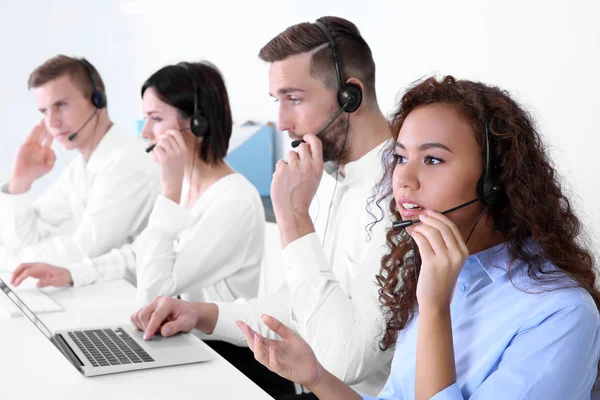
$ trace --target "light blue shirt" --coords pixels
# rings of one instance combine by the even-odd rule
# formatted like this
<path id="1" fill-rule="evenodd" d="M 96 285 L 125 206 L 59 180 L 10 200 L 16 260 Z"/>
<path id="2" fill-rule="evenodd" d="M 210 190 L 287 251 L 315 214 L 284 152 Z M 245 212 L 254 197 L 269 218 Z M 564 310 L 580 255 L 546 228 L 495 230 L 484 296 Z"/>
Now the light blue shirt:
<path id="1" fill-rule="evenodd" d="M 506 246 L 501 244 L 474 255 L 469 256 L 458 278 L 456 289 L 451 304 L 451 314 L 457 381 L 431 398 L 436 400 L 475 399 L 493 400 L 532 399 L 556 400 L 589 399 L 596 375 L 600 351 L 600 315 L 589 293 L 578 287 L 554 290 L 562 284 L 542 284 L 528 277 L 525 262 L 513 261 L 512 283 L 507 273 L 510 257 Z M 378 399 L 415 399 L 415 374 L 418 315 L 399 333 L 390 375 Z M 545 271 L 557 269 L 546 262 L 541 268 Z M 365 400 L 374 399 L 364 395 Z M 565 279 L 563 284 L 572 282 Z"/>

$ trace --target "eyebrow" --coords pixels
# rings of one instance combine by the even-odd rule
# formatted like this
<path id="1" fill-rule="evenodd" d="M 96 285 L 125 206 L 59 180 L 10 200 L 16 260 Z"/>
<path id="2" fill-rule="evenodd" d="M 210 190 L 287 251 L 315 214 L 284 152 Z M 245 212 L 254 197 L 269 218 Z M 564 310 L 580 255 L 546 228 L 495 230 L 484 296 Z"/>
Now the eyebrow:
<path id="1" fill-rule="evenodd" d="M 424 151 L 433 148 L 438 148 L 449 152 L 454 154 L 455 153 L 446 146 L 440 143 L 436 142 L 429 142 L 423 144 L 419 146 L 419 151 Z M 406 150 L 405 146 L 401 143 L 400 142 L 396 142 L 396 147 L 398 147 L 404 150 Z"/>
<path id="2" fill-rule="evenodd" d="M 306 90 L 298 88 L 290 87 L 285 87 L 280 89 L 276 92 L 280 95 L 283 95 L 295 92 L 306 92 Z M 269 94 L 271 97 L 275 97 L 273 94 L 269 93 Z"/>
<path id="3" fill-rule="evenodd" d="M 70 99 L 67 97 L 56 100 L 54 103 L 53 103 L 49 106 L 52 107 L 59 103 L 64 102 Z M 39 111 L 42 112 L 46 110 L 48 108 L 38 108 Z"/>

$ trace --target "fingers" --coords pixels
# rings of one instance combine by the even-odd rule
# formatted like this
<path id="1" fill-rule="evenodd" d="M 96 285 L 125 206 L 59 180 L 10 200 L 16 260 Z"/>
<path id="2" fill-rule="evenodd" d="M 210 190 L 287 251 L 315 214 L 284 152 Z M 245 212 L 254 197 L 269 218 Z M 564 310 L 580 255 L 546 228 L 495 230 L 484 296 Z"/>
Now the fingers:
<path id="1" fill-rule="evenodd" d="M 170 314 L 172 310 L 172 307 L 164 303 L 162 303 L 155 309 L 150 318 L 145 330 L 144 337 L 143 335 L 144 340 L 150 340 L 154 336 Z"/>
<path id="2" fill-rule="evenodd" d="M 164 132 L 172 137 L 174 142 L 177 146 L 176 146 L 180 153 L 184 153 L 187 149 L 184 141 L 182 136 L 180 132 L 176 130 L 167 130 L 169 131 Z"/>
<path id="3" fill-rule="evenodd" d="M 246 338 L 250 348 L 252 343 L 254 343 L 255 339 L 255 335 L 260 336 L 262 341 L 267 345 L 274 345 L 281 342 L 280 341 L 271 339 L 265 338 L 261 336 L 257 333 L 249 326 L 243 322 L 238 320 L 236 323 Z"/>
<path id="4" fill-rule="evenodd" d="M 310 153 L 310 149 L 308 144 L 307 143 L 303 143 L 298 146 L 297 150 L 299 157 L 299 159 L 304 160 L 312 161 L 312 157 Z"/>
<path id="5" fill-rule="evenodd" d="M 42 147 L 50 148 L 53 142 L 53 137 L 46 129 L 42 138 L 42 142 L 41 143 Z"/>
<path id="6" fill-rule="evenodd" d="M 308 134 L 303 136 L 304 141 L 309 145 L 310 149 L 311 158 L 314 163 L 321 164 L 323 163 L 323 157 L 322 142 L 314 134 Z"/>
<path id="7" fill-rule="evenodd" d="M 13 285 L 16 286 L 20 285 L 26 278 L 30 277 L 38 279 L 46 278 L 47 273 L 49 272 L 48 269 L 43 267 L 36 263 L 32 264 L 25 264 L 26 266 L 17 276 L 15 274 L 19 268 L 13 273 Z"/>
<path id="8" fill-rule="evenodd" d="M 415 229 L 412 235 L 413 239 L 417 245 L 422 260 L 424 261 L 432 259 L 434 257 L 434 253 L 429 243 L 425 237 Z"/>
<path id="9" fill-rule="evenodd" d="M 25 143 L 41 143 L 41 142 L 46 131 L 45 128 L 44 120 L 42 118 L 41 122 L 36 125 L 32 130 L 26 140 Z"/>
<path id="10" fill-rule="evenodd" d="M 183 328 L 183 323 L 179 318 L 167 323 L 163 325 L 160 331 L 161 336 L 166 337 L 168 337 L 180 332 L 185 331 L 185 332 L 189 332 L 189 330 Z"/>
<path id="11" fill-rule="evenodd" d="M 295 165 L 299 163 L 300 161 L 300 159 L 298 153 L 295 151 L 290 151 L 288 154 L 287 160 L 287 164 L 290 165 Z"/>
<path id="12" fill-rule="evenodd" d="M 288 166 L 287 161 L 281 159 L 279 160 L 278 160 L 275 166 L 275 172 L 280 172 Z"/>
<path id="13" fill-rule="evenodd" d="M 463 250 L 468 252 L 466 244 L 457 226 L 447 217 L 439 213 L 429 210 L 428 209 L 427 214 L 433 222 L 434 219 L 444 223 L 451 232 L 459 248 Z"/>
<path id="14" fill-rule="evenodd" d="M 419 233 L 424 236 L 430 247 L 435 255 L 443 255 L 448 253 L 448 248 L 445 243 L 443 239 L 439 230 L 432 226 L 427 224 L 422 220 L 423 224 L 417 226 L 413 231 Z M 427 217 L 424 218 L 426 221 Z"/>
<path id="15" fill-rule="evenodd" d="M 134 326 L 139 330 L 144 330 L 149 320 L 151 315 L 157 307 L 159 298 L 155 298 L 151 303 L 141 309 L 136 313 L 131 316 L 131 321 Z"/>
<path id="16" fill-rule="evenodd" d="M 286 340 L 290 339 L 297 334 L 291 329 L 272 316 L 264 314 L 262 318 L 266 326 L 281 337 L 282 339 Z"/>
<path id="17" fill-rule="evenodd" d="M 236 321 L 236 323 L 244 335 L 250 350 L 254 352 L 254 344 L 255 332 L 246 324 L 241 321 Z"/>
<path id="18" fill-rule="evenodd" d="M 11 283 L 14 287 L 18 285 L 15 285 L 16 281 L 16 278 L 20 276 L 24 271 L 36 263 L 22 263 L 14 270 L 11 276 Z M 22 280 L 18 282 L 20 283 Z"/>
<path id="19" fill-rule="evenodd" d="M 161 164 L 166 160 L 167 156 L 166 150 L 162 147 L 161 142 L 157 142 L 157 143 L 153 151 L 153 152 L 156 156 L 158 158 L 158 162 Z"/>
<path id="20" fill-rule="evenodd" d="M 256 360 L 270 369 L 271 367 L 269 361 L 269 351 L 268 347 L 265 343 L 264 338 L 257 333 L 254 333 L 254 347 L 253 351 Z"/>
<path id="21" fill-rule="evenodd" d="M 161 138 L 158 143 L 157 147 L 158 147 L 162 148 L 165 152 L 167 154 L 173 154 L 174 152 L 173 146 L 172 139 L 170 136 L 166 135 Z"/>
<path id="22" fill-rule="evenodd" d="M 53 150 L 48 147 L 46 151 L 45 158 L 44 162 L 45 160 L 46 165 L 50 166 L 54 166 L 56 160 L 56 156 Z"/>

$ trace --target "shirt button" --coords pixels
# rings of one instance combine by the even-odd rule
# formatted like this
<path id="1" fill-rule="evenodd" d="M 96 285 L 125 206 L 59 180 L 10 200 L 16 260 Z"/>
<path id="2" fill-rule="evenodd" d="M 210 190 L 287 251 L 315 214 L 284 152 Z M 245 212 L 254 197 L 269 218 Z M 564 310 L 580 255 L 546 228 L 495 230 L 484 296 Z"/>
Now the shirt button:
<path id="1" fill-rule="evenodd" d="M 461 292 L 465 292 L 467 290 L 467 286 L 463 284 L 462 283 L 459 287 L 459 289 Z"/>

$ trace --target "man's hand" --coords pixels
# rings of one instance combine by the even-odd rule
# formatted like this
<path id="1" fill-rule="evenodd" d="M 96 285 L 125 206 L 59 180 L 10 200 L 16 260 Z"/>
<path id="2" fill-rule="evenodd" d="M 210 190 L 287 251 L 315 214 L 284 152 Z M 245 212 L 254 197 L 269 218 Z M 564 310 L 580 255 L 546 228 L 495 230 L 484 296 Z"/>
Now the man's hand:
<path id="1" fill-rule="evenodd" d="M 29 277 L 34 278 L 39 280 L 36 285 L 39 288 L 50 286 L 60 287 L 74 284 L 70 273 L 66 268 L 59 267 L 44 263 L 26 263 L 24 264 L 20 264 L 13 272 L 11 279 L 11 283 L 14 287 L 20 285 L 23 281 Z"/>
<path id="2" fill-rule="evenodd" d="M 315 195 L 322 176 L 323 168 L 322 143 L 315 135 L 309 134 L 302 137 L 306 142 L 299 145 L 298 152 L 290 151 L 287 162 L 282 160 L 277 163 L 271 186 L 271 196 L 276 219 L 280 230 L 283 247 L 295 240 L 315 230 L 308 212 L 310 204 Z"/>
<path id="3" fill-rule="evenodd" d="M 9 185 L 9 193 L 14 194 L 19 194 L 27 192 L 35 181 L 48 173 L 53 169 L 56 159 L 55 153 L 51 148 L 53 138 L 46 129 L 43 120 L 38 125 L 34 127 L 26 140 L 21 146 L 14 161 L 13 168 Z"/>

